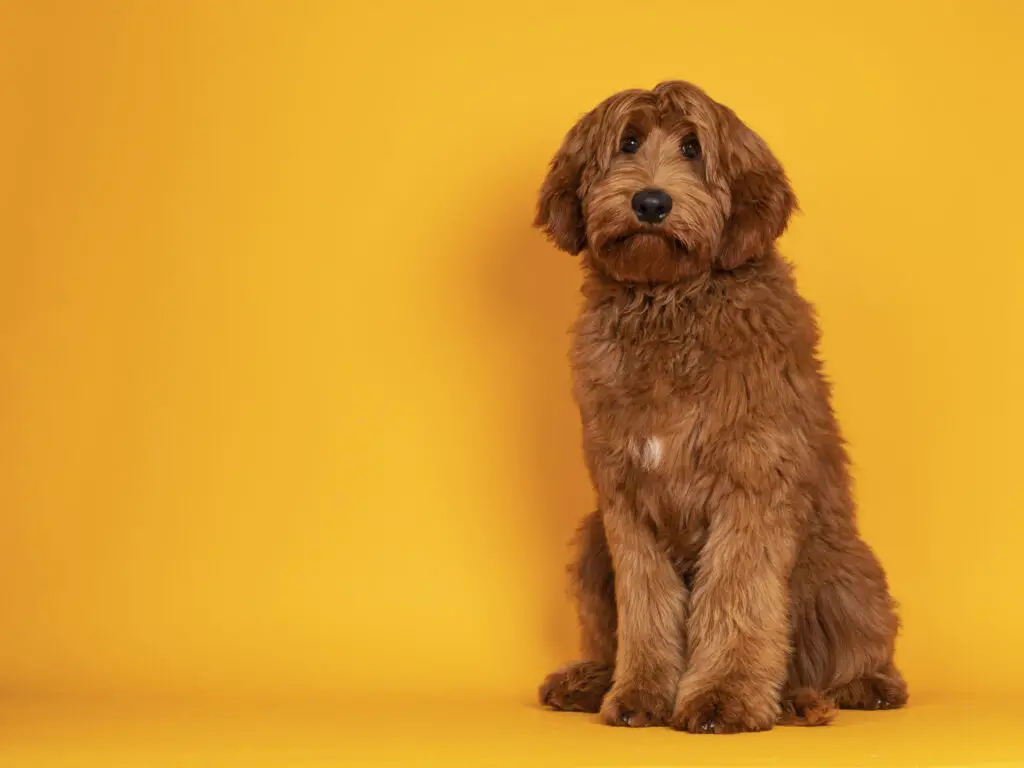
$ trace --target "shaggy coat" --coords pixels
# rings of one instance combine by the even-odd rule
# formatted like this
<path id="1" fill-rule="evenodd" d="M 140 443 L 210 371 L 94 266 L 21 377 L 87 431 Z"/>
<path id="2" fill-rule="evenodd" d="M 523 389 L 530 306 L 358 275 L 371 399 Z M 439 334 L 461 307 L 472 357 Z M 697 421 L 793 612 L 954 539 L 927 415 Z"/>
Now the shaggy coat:
<path id="1" fill-rule="evenodd" d="M 797 202 L 783 169 L 763 141 L 727 108 L 686 82 L 665 82 L 652 89 L 617 93 L 583 117 L 564 139 L 541 190 L 537 223 L 562 250 L 582 256 L 584 306 L 573 330 L 571 358 L 586 463 L 597 496 L 597 509 L 581 523 L 574 574 L 585 659 L 550 674 L 539 690 L 542 703 L 556 709 L 596 712 L 610 725 L 663 725 L 699 734 L 765 730 L 779 722 L 811 725 L 828 723 L 837 707 L 870 709 L 900 707 L 907 701 L 907 687 L 892 661 L 898 621 L 880 562 L 858 535 L 846 454 L 817 352 L 819 336 L 812 307 L 797 293 L 791 267 L 775 249 Z"/>

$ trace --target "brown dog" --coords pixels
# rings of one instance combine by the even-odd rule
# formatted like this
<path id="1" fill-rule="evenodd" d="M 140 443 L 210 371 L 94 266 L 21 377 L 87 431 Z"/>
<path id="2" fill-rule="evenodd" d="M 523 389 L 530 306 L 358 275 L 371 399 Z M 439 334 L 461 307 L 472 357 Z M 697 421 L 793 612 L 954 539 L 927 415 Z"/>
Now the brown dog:
<path id="1" fill-rule="evenodd" d="M 830 403 L 830 392 L 817 355 L 818 333 L 812 307 L 797 294 L 791 268 L 774 247 L 797 203 L 783 170 L 763 141 L 727 109 L 687 82 L 666 82 L 649 91 L 631 90 L 614 95 L 583 117 L 565 138 L 541 190 L 537 223 L 563 251 L 582 255 L 584 308 L 575 326 L 571 357 L 585 453 L 599 509 L 585 519 L 578 533 L 579 555 L 573 569 L 586 659 L 551 674 L 540 689 L 541 702 L 557 709 L 600 712 L 607 724 L 633 726 L 669 724 L 686 731 L 723 733 L 769 729 L 777 722 L 813 725 L 829 722 L 836 707 L 871 709 L 899 707 L 907 702 L 906 684 L 892 662 L 898 621 L 880 562 L 858 535 L 846 453 Z"/>

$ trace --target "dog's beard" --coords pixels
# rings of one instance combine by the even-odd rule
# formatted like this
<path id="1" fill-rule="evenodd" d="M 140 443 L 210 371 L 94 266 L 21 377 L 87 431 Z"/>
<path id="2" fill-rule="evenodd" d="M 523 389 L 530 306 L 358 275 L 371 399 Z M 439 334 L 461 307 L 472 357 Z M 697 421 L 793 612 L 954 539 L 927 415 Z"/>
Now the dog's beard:
<path id="1" fill-rule="evenodd" d="M 592 261 L 596 268 L 617 281 L 643 283 L 674 283 L 694 276 L 702 270 L 702 258 L 693 253 L 685 241 L 666 231 L 648 230 L 639 230 L 621 233 L 591 245 Z"/>
<path id="2" fill-rule="evenodd" d="M 648 258 L 649 259 L 684 258 L 688 255 L 689 250 L 684 241 L 668 233 L 650 230 L 642 230 L 622 234 L 612 238 L 603 246 L 603 250 L 612 251 L 621 251 L 624 257 Z"/>

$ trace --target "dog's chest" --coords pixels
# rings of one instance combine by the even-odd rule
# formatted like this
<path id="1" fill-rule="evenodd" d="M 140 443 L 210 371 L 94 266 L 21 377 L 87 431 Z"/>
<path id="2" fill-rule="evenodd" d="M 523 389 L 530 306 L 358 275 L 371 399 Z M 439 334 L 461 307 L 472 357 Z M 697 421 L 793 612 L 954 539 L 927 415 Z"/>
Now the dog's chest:
<path id="1" fill-rule="evenodd" d="M 694 462 L 702 428 L 699 350 L 679 340 L 645 350 L 609 337 L 594 345 L 593 340 L 583 340 L 575 358 L 585 364 L 576 366 L 576 395 L 584 418 L 586 439 L 592 449 L 607 454 L 618 454 L 640 472 L 650 477 L 678 475 Z"/>
<path id="2" fill-rule="evenodd" d="M 620 327 L 597 319 L 593 323 L 582 323 L 575 336 L 572 356 L 577 399 L 583 409 L 628 422 L 634 428 L 646 423 L 645 439 L 640 449 L 646 463 L 657 464 L 665 449 L 659 437 L 660 432 L 675 427 L 682 412 L 688 412 L 697 402 L 712 371 L 706 363 L 714 357 L 701 339 L 680 329 L 653 329 L 643 333 L 624 333 Z"/>

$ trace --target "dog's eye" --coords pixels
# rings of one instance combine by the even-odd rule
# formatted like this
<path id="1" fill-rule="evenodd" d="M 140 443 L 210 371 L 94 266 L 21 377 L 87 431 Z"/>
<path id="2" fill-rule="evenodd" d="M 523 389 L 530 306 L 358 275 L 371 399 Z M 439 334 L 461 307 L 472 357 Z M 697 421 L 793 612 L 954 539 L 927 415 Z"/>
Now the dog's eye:
<path id="1" fill-rule="evenodd" d="M 640 141 L 634 136 L 627 136 L 622 139 L 621 146 L 621 151 L 628 154 L 632 154 L 637 152 L 640 146 Z"/>
<path id="2" fill-rule="evenodd" d="M 701 154 L 701 148 L 698 139 L 692 135 L 684 139 L 681 145 L 681 152 L 684 157 L 690 160 L 694 160 L 699 158 Z"/>

